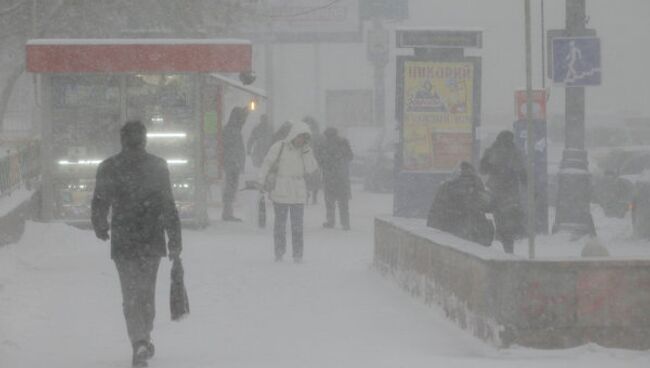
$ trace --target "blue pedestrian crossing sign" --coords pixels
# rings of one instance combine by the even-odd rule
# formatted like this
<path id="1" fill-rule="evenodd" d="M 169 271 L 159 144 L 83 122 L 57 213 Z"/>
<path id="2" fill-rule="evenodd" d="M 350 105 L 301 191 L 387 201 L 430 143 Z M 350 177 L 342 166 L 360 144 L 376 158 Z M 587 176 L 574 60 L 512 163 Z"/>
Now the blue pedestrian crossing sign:
<path id="1" fill-rule="evenodd" d="M 597 37 L 560 37 L 552 39 L 552 47 L 553 69 L 552 74 L 554 83 L 563 85 L 568 87 L 596 86 L 601 84 L 601 54 L 600 39 Z"/>

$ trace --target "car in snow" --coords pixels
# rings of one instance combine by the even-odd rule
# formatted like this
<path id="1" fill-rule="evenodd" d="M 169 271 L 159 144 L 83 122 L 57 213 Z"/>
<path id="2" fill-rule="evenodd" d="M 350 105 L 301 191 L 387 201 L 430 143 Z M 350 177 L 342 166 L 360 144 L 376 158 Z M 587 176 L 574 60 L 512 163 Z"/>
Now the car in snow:
<path id="1" fill-rule="evenodd" d="M 623 218 L 629 209 L 631 214 L 634 236 L 641 238 L 650 238 L 650 147 L 643 149 L 636 147 L 623 150 L 614 151 L 608 155 L 604 167 L 604 175 L 595 178 L 594 191 L 597 201 L 602 207 L 606 215 Z"/>
<path id="2" fill-rule="evenodd" d="M 597 164 L 597 169 L 594 173 L 593 178 L 593 202 L 601 206 L 606 216 L 620 218 L 624 217 L 628 210 L 633 196 L 635 183 L 638 176 L 646 170 L 650 169 L 650 147 L 644 146 L 637 146 L 612 149 L 603 154 L 594 153 Z"/>

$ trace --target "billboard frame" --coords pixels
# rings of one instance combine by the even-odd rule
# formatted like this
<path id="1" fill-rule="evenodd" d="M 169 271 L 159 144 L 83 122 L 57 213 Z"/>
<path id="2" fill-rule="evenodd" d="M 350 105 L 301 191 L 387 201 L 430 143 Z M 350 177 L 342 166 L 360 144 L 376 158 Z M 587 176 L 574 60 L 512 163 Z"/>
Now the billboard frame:
<path id="1" fill-rule="evenodd" d="M 481 88 L 481 79 L 482 75 L 481 64 L 481 57 L 474 56 L 452 57 L 429 57 L 405 55 L 399 55 L 397 59 L 396 105 L 395 113 L 399 131 L 399 141 L 396 153 L 396 171 L 434 173 L 438 171 L 419 171 L 403 170 L 404 148 L 404 96 L 405 88 L 404 71 L 406 62 L 423 62 L 446 63 L 468 63 L 473 64 L 473 71 L 472 132 L 473 138 L 472 155 L 471 160 L 474 165 L 478 162 L 478 156 L 480 148 L 478 140 L 479 136 L 476 132 L 480 126 Z"/>
<path id="2" fill-rule="evenodd" d="M 481 110 L 481 102 L 482 58 L 478 56 L 464 56 L 462 49 L 449 49 L 450 51 L 459 50 L 460 52 L 446 52 L 442 49 L 428 50 L 417 55 L 403 55 L 397 56 L 397 65 L 396 102 L 395 117 L 398 124 L 399 138 L 395 154 L 394 177 L 395 185 L 394 192 L 393 212 L 394 216 L 424 218 L 428 212 L 437 189 L 442 182 L 450 177 L 452 170 L 417 171 L 404 170 L 403 166 L 404 160 L 404 99 L 405 85 L 404 74 L 406 61 L 418 61 L 442 63 L 472 63 L 474 68 L 473 90 L 472 143 L 471 161 L 476 166 L 479 161 L 480 148 L 479 133 Z"/>

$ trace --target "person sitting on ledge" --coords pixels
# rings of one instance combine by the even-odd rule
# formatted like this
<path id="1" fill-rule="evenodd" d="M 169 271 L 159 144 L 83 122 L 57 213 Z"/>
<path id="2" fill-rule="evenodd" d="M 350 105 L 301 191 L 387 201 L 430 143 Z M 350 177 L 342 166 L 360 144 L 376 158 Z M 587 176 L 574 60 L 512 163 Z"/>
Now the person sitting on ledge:
<path id="1" fill-rule="evenodd" d="M 460 165 L 460 173 L 454 177 L 442 183 L 435 196 L 427 218 L 427 226 L 451 233 L 461 238 L 487 246 L 491 245 L 494 235 L 494 227 L 491 221 L 485 216 L 489 209 L 490 199 L 489 194 L 485 189 L 482 181 L 471 164 L 463 161 Z"/>

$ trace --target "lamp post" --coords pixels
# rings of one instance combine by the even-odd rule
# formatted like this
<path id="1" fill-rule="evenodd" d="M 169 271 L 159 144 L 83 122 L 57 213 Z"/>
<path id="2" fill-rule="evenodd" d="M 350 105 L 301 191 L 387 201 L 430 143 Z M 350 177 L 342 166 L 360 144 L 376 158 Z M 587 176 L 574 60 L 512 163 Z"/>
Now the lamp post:
<path id="1" fill-rule="evenodd" d="M 591 178 L 588 168 L 588 159 L 585 147 L 585 88 L 581 86 L 567 86 L 565 100 L 565 146 L 558 176 L 558 195 L 553 233 L 563 229 L 580 236 L 594 231 L 590 210 L 590 196 Z M 577 37 L 589 35 L 585 26 L 586 14 L 586 0 L 566 0 L 566 37 Z"/>
<path id="2" fill-rule="evenodd" d="M 525 0 L 525 32 L 526 54 L 526 91 L 527 101 L 526 105 L 527 111 L 527 132 L 526 136 L 527 144 L 527 197 L 528 213 L 527 230 L 529 241 L 529 258 L 535 258 L 535 230 L 536 219 L 535 196 L 535 173 L 534 169 L 535 153 L 535 147 L 533 129 L 532 96 L 532 76 L 531 17 L 530 0 Z"/>

